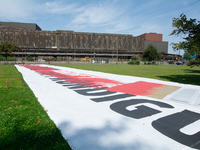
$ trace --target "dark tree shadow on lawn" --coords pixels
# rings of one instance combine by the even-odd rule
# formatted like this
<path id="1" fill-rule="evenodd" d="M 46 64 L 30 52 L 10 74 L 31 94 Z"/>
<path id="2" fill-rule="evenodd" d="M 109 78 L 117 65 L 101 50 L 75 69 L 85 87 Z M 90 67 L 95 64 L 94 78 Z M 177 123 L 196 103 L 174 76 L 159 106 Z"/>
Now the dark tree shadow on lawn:
<path id="1" fill-rule="evenodd" d="M 5 135 L 4 133 L 4 136 L 0 136 L 0 149 L 3 150 L 18 150 L 25 149 L 32 150 L 36 150 L 43 149 L 41 150 L 49 149 L 47 150 L 56 149 L 67 150 L 71 150 L 71 149 L 67 142 L 62 136 L 59 129 L 58 131 L 57 127 L 50 131 L 45 129 L 45 127 L 37 127 L 33 129 L 25 129 L 25 130 L 16 126 Z M 0 133 L 2 132 L 6 132 L 6 128 L 4 131 L 0 131 Z"/>
<path id="2" fill-rule="evenodd" d="M 199 74 L 200 76 L 200 69 L 198 70 L 187 69 L 183 69 L 185 73 L 192 73 Z"/>
<path id="3" fill-rule="evenodd" d="M 174 82 L 182 83 L 186 84 L 199 85 L 200 87 L 200 75 L 171 75 L 167 76 L 157 76 L 165 80 L 171 81 Z M 191 71 L 198 72 L 198 70 L 189 70 Z"/>
<path id="4" fill-rule="evenodd" d="M 58 127 L 53 130 L 49 131 L 45 131 L 45 127 L 41 127 L 30 130 L 25 130 L 22 128 L 16 127 L 5 136 L 0 138 L 0 149 L 5 150 L 23 150 L 21 149 L 30 150 L 50 150 L 54 149 L 65 150 L 71 150 L 70 146 L 66 143 L 68 142 L 72 144 L 71 147 L 76 150 L 114 150 L 147 149 L 153 149 L 152 145 L 147 142 L 139 141 L 134 141 L 128 144 L 118 143 L 113 144 L 103 145 L 101 141 L 103 136 L 104 143 L 110 136 L 107 137 L 108 134 L 118 133 L 122 133 L 126 130 L 126 126 L 122 124 L 117 127 L 113 126 L 110 122 L 107 122 L 106 125 L 101 128 L 88 128 L 86 127 L 73 132 L 75 133 L 67 136 L 66 132 L 70 132 L 69 130 L 72 125 L 68 122 L 62 122 Z M 63 137 L 60 133 L 60 129 L 63 135 Z M 70 140 L 65 141 L 64 138 Z"/>

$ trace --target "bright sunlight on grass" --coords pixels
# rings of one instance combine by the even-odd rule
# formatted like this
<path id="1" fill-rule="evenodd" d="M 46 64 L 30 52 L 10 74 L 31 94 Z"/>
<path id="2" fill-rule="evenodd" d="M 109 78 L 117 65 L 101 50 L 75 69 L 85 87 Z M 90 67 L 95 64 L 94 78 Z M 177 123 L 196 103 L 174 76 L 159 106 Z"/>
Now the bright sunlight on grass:
<path id="1" fill-rule="evenodd" d="M 17 149 L 43 149 L 41 150 L 48 149 L 66 149 L 64 150 L 70 149 L 69 145 L 62 136 L 60 130 L 56 127 L 54 123 L 49 117 L 46 112 L 37 100 L 33 93 L 24 81 L 21 75 L 13 65 L 0 65 L 0 121 L 0 149 L 4 150 Z"/>
<path id="2" fill-rule="evenodd" d="M 75 65 L 69 64 L 65 64 L 67 65 L 59 65 L 62 66 L 80 69 L 97 71 L 115 74 L 127 75 L 132 76 L 142 77 L 156 79 L 181 83 L 196 85 L 200 85 L 200 67 L 195 67 L 191 68 L 185 65 L 137 65 L 117 64 L 119 65 L 113 64 L 73 64 Z"/>
<path id="3" fill-rule="evenodd" d="M 70 149 L 69 144 L 65 141 L 60 132 L 53 122 L 49 117 L 46 112 L 37 100 L 33 93 L 24 81 L 21 75 L 13 65 L 0 65 L 0 120 L 1 118 L 0 127 L 0 149 Z M 191 68 L 187 66 L 167 65 L 146 65 L 108 64 L 85 64 L 87 65 L 79 64 L 69 64 L 61 66 L 76 68 L 80 69 L 97 71 L 118 74 L 133 76 L 143 77 L 176 82 L 196 85 L 200 85 L 200 67 L 195 67 Z"/>

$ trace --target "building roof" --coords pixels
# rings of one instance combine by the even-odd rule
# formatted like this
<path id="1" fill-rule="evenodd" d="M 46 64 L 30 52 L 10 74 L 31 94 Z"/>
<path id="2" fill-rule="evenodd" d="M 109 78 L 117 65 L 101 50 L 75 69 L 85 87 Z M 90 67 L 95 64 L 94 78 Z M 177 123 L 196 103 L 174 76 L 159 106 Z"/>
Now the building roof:
<path id="1" fill-rule="evenodd" d="M 37 24 L 33 23 L 27 23 L 13 22 L 1 22 L 0 20 L 0 29 L 11 29 L 26 30 L 37 30 L 41 31 L 42 30 Z"/>

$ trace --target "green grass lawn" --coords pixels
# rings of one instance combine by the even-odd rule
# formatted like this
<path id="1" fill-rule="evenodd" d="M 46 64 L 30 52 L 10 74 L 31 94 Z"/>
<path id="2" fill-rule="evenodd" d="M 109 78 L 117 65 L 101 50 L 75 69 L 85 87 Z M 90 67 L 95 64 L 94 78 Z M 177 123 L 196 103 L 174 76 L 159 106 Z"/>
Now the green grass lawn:
<path id="1" fill-rule="evenodd" d="M 183 65 L 137 65 L 117 64 L 119 65 L 113 64 L 68 64 L 64 65 L 58 65 L 68 67 L 80 69 L 97 71 L 115 74 L 127 75 L 132 76 L 142 77 L 156 79 L 181 83 L 197 85 L 200 85 L 200 67 L 196 67 L 190 68 L 189 66 Z"/>
<path id="2" fill-rule="evenodd" d="M 0 65 L 0 126 L 0 149 L 4 150 L 17 149 L 15 150 L 28 149 L 43 149 L 41 150 L 50 149 L 57 149 L 55 150 L 66 149 L 64 150 L 70 149 L 69 145 L 62 136 L 60 131 L 49 117 L 46 112 L 37 100 L 33 93 L 24 81 L 21 75 L 13 65 Z"/>
<path id="3" fill-rule="evenodd" d="M 71 149 L 67 143 L 62 136 L 60 132 L 57 128 L 53 122 L 48 116 L 46 112 L 37 100 L 33 93 L 24 81 L 21 75 L 13 65 L 0 65 L 0 130 L 0 149 L 40 149 Z M 162 80 L 196 85 L 200 85 L 200 67 L 191 68 L 187 66 L 167 65 L 141 65 L 113 64 L 89 64 L 83 65 L 73 64 L 59 65 L 63 66 L 81 69 L 97 71 L 110 73 L 142 77 L 151 78 Z"/>

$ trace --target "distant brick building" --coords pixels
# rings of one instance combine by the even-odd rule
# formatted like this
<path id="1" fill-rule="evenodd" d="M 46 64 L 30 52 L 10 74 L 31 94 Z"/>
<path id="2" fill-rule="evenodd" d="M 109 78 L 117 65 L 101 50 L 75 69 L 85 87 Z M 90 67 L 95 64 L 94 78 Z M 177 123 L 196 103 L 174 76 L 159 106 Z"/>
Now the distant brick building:
<path id="1" fill-rule="evenodd" d="M 116 57 L 117 53 L 118 53 L 119 58 L 129 58 L 133 55 L 143 54 L 142 53 L 146 48 L 149 44 L 153 44 L 161 53 L 166 54 L 168 53 L 168 42 L 162 42 L 162 34 L 150 33 L 146 33 L 139 36 L 135 37 L 131 35 L 123 34 L 115 34 L 95 33 L 91 33 L 77 32 L 65 30 L 47 31 L 42 31 L 40 27 L 36 24 L 32 23 L 26 23 L 4 22 L 0 22 L 0 42 L 8 41 L 16 44 L 20 48 L 19 55 L 25 52 L 30 55 L 41 56 L 47 56 L 51 55 L 56 57 L 59 56 L 71 56 L 75 55 L 78 57 L 91 57 L 95 56 L 102 57 Z"/>
<path id="2" fill-rule="evenodd" d="M 158 41 L 162 42 L 162 34 L 152 33 L 145 33 L 141 35 L 138 37 L 142 37 L 146 40 L 151 41 Z"/>
<path id="3" fill-rule="evenodd" d="M 168 42 L 166 42 L 162 41 L 162 34 L 152 33 L 146 33 L 141 35 L 138 37 L 143 37 L 144 39 L 144 49 L 146 49 L 149 44 L 153 44 L 157 49 L 158 51 L 162 53 L 166 53 L 167 55 L 168 51 Z"/>

